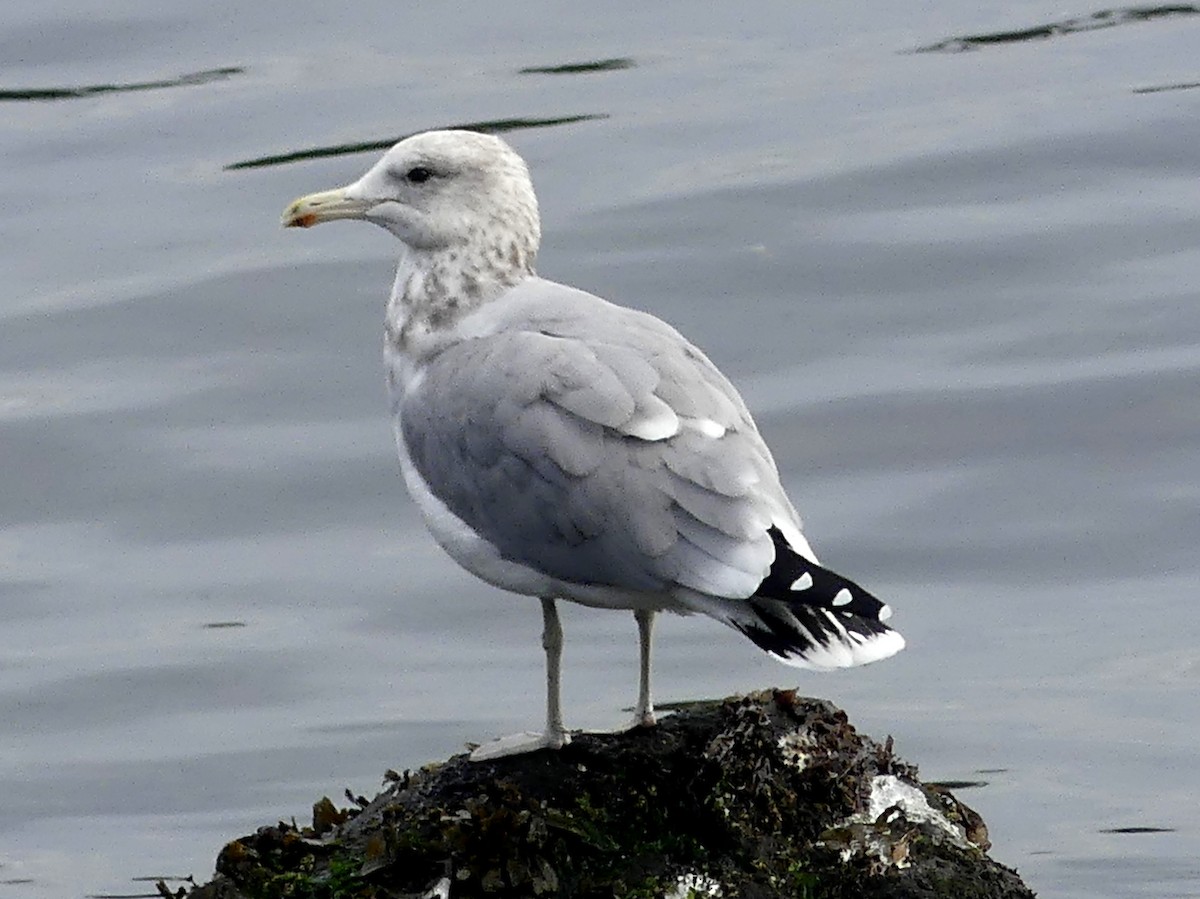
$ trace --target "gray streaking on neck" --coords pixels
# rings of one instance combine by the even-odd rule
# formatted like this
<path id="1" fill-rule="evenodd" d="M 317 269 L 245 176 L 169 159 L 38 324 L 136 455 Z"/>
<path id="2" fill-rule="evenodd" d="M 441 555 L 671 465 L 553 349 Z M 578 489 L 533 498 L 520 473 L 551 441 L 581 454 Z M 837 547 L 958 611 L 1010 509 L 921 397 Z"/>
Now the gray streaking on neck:
<path id="1" fill-rule="evenodd" d="M 348 194 L 373 201 L 366 218 L 392 231 L 403 243 L 387 314 L 388 333 L 401 350 L 412 338 L 448 329 L 460 318 L 533 274 L 541 234 L 538 207 L 526 163 L 502 141 L 489 135 L 458 131 L 425 133 L 398 144 L 357 182 L 345 189 Z"/>
<path id="2" fill-rule="evenodd" d="M 448 329 L 462 316 L 476 309 L 533 274 L 539 234 L 535 206 L 532 218 L 524 217 L 534 227 L 517 230 L 498 220 L 481 229 L 475 229 L 459 244 L 424 251 L 404 245 L 400 255 L 386 314 L 387 337 L 402 351 L 423 336 Z"/>
<path id="3" fill-rule="evenodd" d="M 362 177 L 350 185 L 301 197 L 288 206 L 281 221 L 285 227 L 305 227 L 340 219 L 366 220 L 386 228 L 404 244 L 387 313 L 387 335 L 401 353 L 413 352 L 412 342 L 450 329 L 456 321 L 533 275 L 540 238 L 538 207 L 527 166 L 520 156 L 497 137 L 468 131 L 437 131 L 415 135 L 396 144 Z"/>

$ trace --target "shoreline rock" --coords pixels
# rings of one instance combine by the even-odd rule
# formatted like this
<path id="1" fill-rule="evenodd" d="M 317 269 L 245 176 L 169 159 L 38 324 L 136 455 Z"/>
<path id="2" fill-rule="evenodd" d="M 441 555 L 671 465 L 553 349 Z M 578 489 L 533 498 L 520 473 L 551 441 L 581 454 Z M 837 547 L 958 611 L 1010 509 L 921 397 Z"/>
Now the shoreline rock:
<path id="1" fill-rule="evenodd" d="M 577 897 L 841 897 L 859 899 L 1027 899 L 1034 896 L 1014 872 L 987 858 L 988 834 L 981 818 L 944 788 L 920 783 L 916 768 L 893 755 L 890 738 L 883 745 L 857 733 L 842 711 L 825 701 L 775 690 L 685 707 L 653 727 L 620 734 L 580 734 L 565 749 L 472 763 L 463 755 L 398 776 L 389 771 L 390 784 L 376 799 L 339 810 L 327 798 L 317 802 L 310 827 L 281 822 L 229 843 L 219 854 L 215 879 L 186 893 L 187 899 L 282 899 L 286 897 L 385 899 L 570 896 Z"/>

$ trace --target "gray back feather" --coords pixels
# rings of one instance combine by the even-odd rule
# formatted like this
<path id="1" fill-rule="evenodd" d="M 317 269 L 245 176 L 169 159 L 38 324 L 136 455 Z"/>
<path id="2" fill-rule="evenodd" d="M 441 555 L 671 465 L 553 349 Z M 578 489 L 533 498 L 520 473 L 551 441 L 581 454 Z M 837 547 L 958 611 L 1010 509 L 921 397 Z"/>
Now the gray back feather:
<path id="1" fill-rule="evenodd" d="M 780 486 L 775 465 L 739 395 L 710 361 L 672 328 L 652 316 L 607 303 L 586 293 L 535 278 L 520 284 L 464 322 L 464 340 L 447 345 L 426 362 L 420 383 L 393 398 L 402 436 L 414 464 L 437 498 L 508 558 L 566 581 L 661 593 L 679 585 L 715 596 L 738 598 L 750 595 L 768 571 L 775 552 L 767 531 L 773 516 L 796 517 Z M 726 430 L 718 439 L 707 435 L 687 420 L 702 419 Z"/>

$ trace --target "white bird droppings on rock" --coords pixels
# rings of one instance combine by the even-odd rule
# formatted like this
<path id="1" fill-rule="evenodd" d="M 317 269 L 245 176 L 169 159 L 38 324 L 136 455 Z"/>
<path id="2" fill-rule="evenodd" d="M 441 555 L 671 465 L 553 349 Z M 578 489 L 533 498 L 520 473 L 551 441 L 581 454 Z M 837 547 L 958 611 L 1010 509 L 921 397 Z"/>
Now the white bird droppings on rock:
<path id="1" fill-rule="evenodd" d="M 706 875 L 695 872 L 689 872 L 679 876 L 675 885 L 664 894 L 664 899 L 697 899 L 697 897 L 720 897 L 724 895 L 723 887 L 718 881 Z"/>

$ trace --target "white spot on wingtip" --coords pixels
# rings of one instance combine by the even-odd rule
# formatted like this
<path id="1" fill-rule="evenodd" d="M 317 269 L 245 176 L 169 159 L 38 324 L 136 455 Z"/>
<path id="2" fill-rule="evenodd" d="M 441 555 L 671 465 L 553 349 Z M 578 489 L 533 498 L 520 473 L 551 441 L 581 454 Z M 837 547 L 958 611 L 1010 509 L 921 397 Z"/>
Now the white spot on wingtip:
<path id="1" fill-rule="evenodd" d="M 892 615 L 892 610 L 890 606 L 886 604 L 883 604 L 878 613 L 878 621 L 887 621 Z"/>
<path id="2" fill-rule="evenodd" d="M 847 605 L 853 601 L 852 593 L 847 588 L 841 588 L 832 600 L 832 606 L 837 607 Z"/>
<path id="3" fill-rule="evenodd" d="M 793 591 L 801 591 L 809 589 L 813 586 L 813 579 L 810 573 L 805 572 L 791 584 L 790 589 Z"/>

